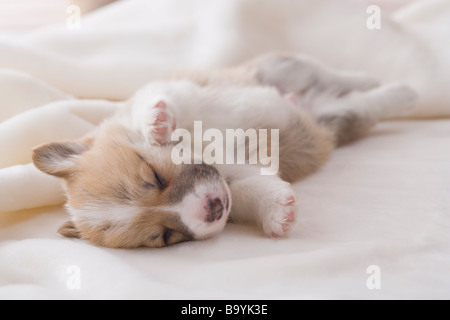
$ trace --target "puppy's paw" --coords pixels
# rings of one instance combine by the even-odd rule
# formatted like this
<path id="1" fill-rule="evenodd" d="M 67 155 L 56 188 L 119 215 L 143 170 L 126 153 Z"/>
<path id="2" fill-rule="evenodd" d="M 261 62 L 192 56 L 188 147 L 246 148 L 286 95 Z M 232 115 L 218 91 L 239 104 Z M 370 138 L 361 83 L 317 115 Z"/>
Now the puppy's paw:
<path id="1" fill-rule="evenodd" d="M 380 83 L 375 79 L 365 74 L 360 73 L 348 72 L 339 72 L 334 81 L 334 85 L 337 89 L 338 96 L 343 96 L 350 93 L 350 92 L 357 91 L 365 92 L 380 86 Z M 331 83 L 329 87 L 333 87 L 333 83 Z"/>
<path id="2" fill-rule="evenodd" d="M 394 103 L 409 105 L 410 106 L 414 104 L 418 99 L 418 94 L 410 87 L 408 85 L 395 83 L 390 85 L 386 86 L 386 94 L 389 99 Z"/>
<path id="3" fill-rule="evenodd" d="M 354 90 L 361 91 L 368 91 L 368 90 L 376 88 L 380 86 L 380 82 L 373 78 L 369 76 L 364 74 L 354 73 L 351 77 L 351 79 L 348 79 L 349 83 L 349 84 Z"/>
<path id="4" fill-rule="evenodd" d="M 295 212 L 296 210 L 295 203 L 296 205 L 294 193 L 288 183 L 282 187 L 275 193 L 273 193 L 267 204 L 267 207 L 262 218 L 262 225 L 264 233 L 268 236 L 273 237 L 279 237 L 285 235 L 295 221 Z"/>
<path id="5" fill-rule="evenodd" d="M 166 144 L 170 142 L 171 135 L 176 126 L 176 121 L 173 113 L 164 101 L 161 100 L 149 109 L 144 120 L 144 132 L 146 132 L 146 138 L 149 143 L 155 145 L 162 145 Z"/>
<path id="6" fill-rule="evenodd" d="M 384 88 L 385 106 L 383 111 L 385 119 L 386 118 L 401 117 L 409 115 L 415 107 L 419 97 L 415 90 L 408 86 L 403 84 L 399 84 L 395 83 L 395 84 L 386 85 Z"/>

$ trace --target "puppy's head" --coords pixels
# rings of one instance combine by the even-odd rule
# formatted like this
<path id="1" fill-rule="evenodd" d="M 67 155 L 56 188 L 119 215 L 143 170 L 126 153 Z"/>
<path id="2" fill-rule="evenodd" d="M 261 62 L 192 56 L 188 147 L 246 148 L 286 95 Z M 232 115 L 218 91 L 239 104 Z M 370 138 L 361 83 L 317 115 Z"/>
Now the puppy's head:
<path id="1" fill-rule="evenodd" d="M 160 247 L 188 240 L 206 239 L 222 231 L 226 223 L 231 206 L 231 193 L 225 181 L 214 167 L 205 164 L 193 165 L 186 164 L 174 165 L 171 159 L 172 146 L 149 146 L 144 143 L 143 138 L 119 125 L 106 124 L 91 137 L 75 141 L 46 144 L 33 150 L 33 160 L 37 168 L 44 172 L 64 179 L 68 201 L 66 205 L 71 217 L 70 221 L 64 224 L 58 231 L 64 236 L 83 238 L 95 244 L 108 247 Z"/>

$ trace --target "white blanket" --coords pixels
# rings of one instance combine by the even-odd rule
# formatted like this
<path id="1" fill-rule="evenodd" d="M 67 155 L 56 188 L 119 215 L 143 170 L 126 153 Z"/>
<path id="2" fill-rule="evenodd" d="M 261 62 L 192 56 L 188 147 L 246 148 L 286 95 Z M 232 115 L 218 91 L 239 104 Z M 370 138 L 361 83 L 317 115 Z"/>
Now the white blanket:
<path id="1" fill-rule="evenodd" d="M 367 6 L 356 0 L 306 0 L 290 1 L 232 0 L 228 1 L 192 0 L 129 0 L 118 2 L 81 18 L 81 29 L 72 30 L 66 26 L 54 26 L 21 36 L 0 38 L 0 298 L 253 298 L 287 299 L 312 298 L 450 298 L 450 119 L 450 63 L 450 0 L 420 1 L 391 15 L 382 11 L 381 30 L 367 29 Z M 62 238 L 54 232 L 68 218 L 63 208 L 64 197 L 58 179 L 40 173 L 30 162 L 31 149 L 41 143 L 80 137 L 94 128 L 141 85 L 175 70 L 184 69 L 229 66 L 264 52 L 273 50 L 293 51 L 313 55 L 331 66 L 369 73 L 383 82 L 402 81 L 410 84 L 419 92 L 420 101 L 412 120 L 382 123 L 365 139 L 336 151 L 331 160 L 320 172 L 294 185 L 300 205 L 298 222 L 287 239 L 266 239 L 256 228 L 230 224 L 222 234 L 208 241 L 186 243 L 162 249 L 115 250 L 96 247 L 82 241 Z M 380 284 L 382 289 L 369 289 Z"/>

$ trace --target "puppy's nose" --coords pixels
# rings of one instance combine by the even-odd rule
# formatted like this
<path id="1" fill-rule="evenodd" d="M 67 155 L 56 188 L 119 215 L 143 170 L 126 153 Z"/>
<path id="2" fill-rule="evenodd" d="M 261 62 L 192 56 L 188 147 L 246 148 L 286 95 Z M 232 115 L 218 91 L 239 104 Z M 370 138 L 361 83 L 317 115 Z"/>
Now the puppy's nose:
<path id="1" fill-rule="evenodd" d="M 206 221 L 209 222 L 213 222 L 220 219 L 222 216 L 224 208 L 223 204 L 220 198 L 216 197 L 217 198 L 209 198 L 208 201 L 208 211 L 209 211 L 206 217 Z"/>

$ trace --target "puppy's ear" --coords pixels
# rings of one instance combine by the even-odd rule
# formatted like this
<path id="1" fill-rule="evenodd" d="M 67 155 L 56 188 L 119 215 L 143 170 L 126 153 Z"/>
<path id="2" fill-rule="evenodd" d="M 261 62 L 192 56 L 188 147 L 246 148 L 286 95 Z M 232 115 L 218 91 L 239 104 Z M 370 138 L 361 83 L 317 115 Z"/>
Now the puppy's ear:
<path id="1" fill-rule="evenodd" d="M 78 230 L 72 221 L 68 221 L 62 225 L 58 230 L 58 234 L 59 233 L 65 237 L 72 238 L 81 238 L 80 232 Z"/>
<path id="2" fill-rule="evenodd" d="M 90 148 L 92 141 L 91 139 L 85 139 L 83 140 L 79 140 L 67 142 L 61 142 L 46 144 L 33 149 L 33 153 L 32 158 L 35 165 L 38 169 L 48 174 L 60 177 L 66 177 L 74 168 L 78 160 L 79 156 Z"/>

